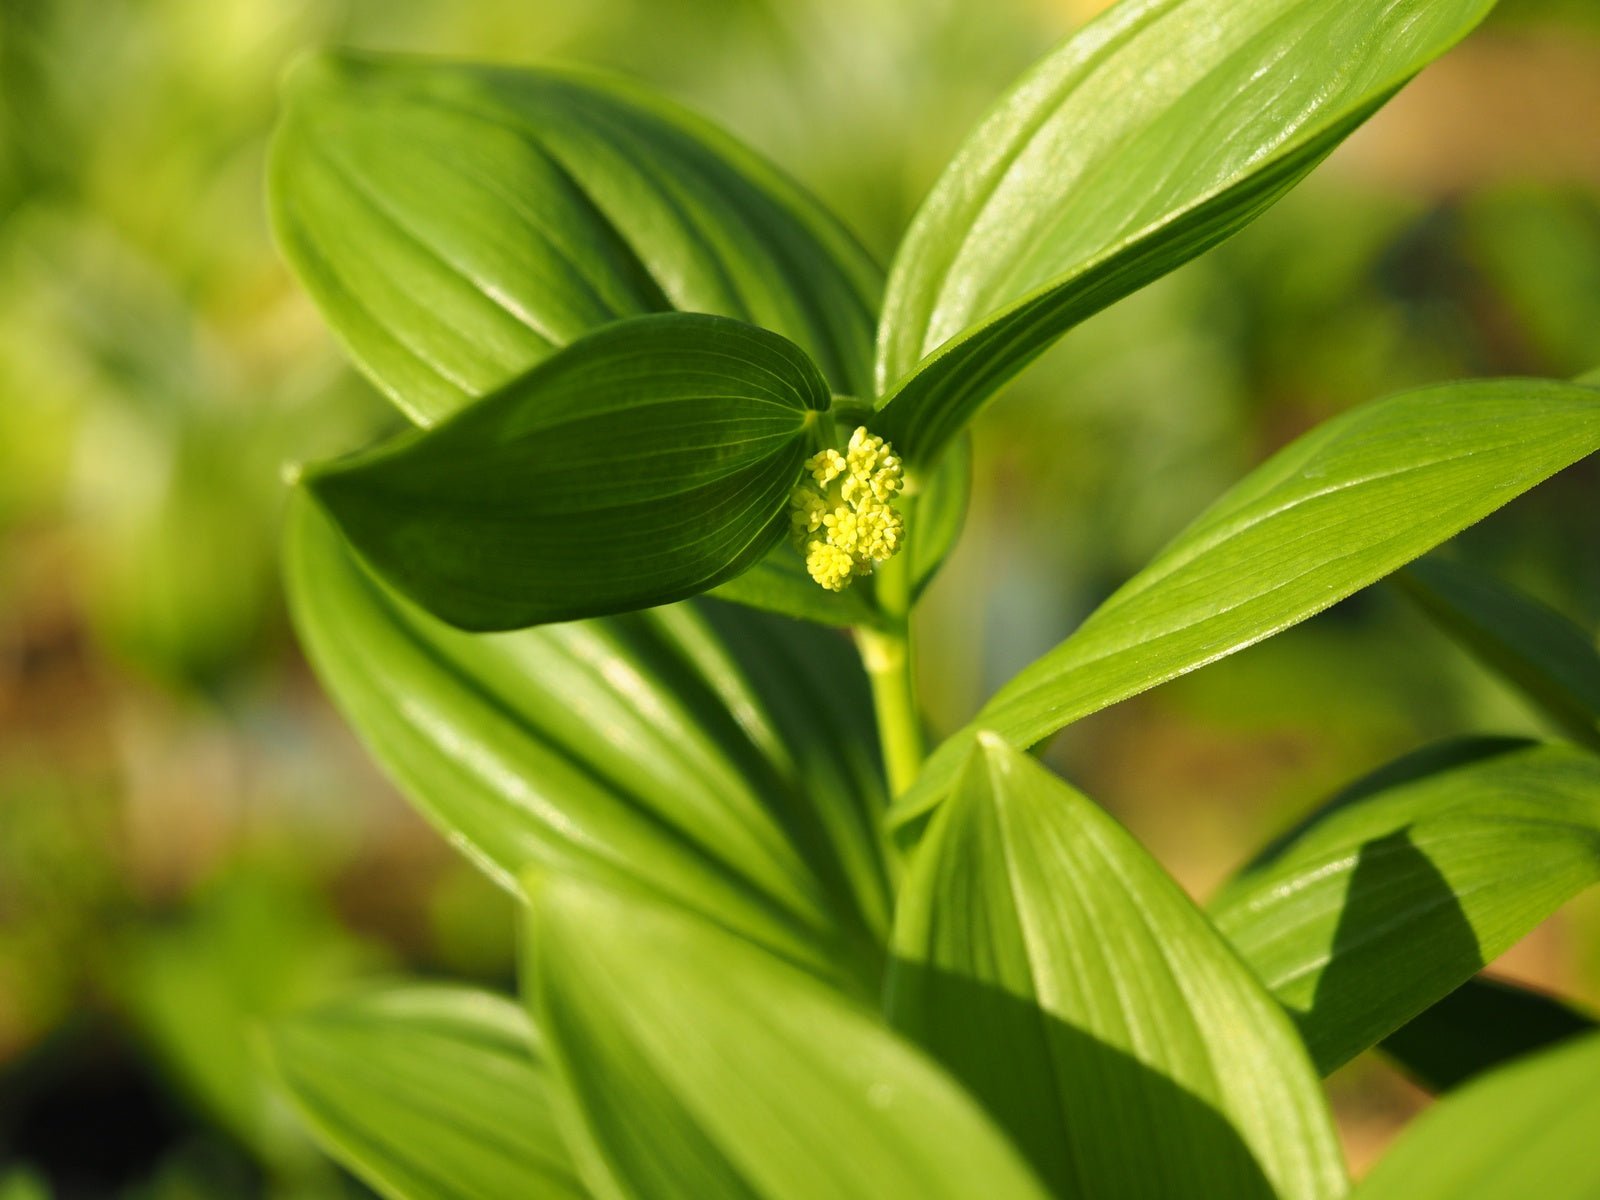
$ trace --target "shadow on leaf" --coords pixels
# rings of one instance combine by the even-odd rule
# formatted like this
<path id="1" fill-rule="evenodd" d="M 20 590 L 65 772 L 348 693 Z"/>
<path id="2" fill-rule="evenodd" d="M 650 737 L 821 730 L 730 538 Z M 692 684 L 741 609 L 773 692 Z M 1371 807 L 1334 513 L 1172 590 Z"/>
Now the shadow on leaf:
<path id="1" fill-rule="evenodd" d="M 1421 1011 L 1416 997 L 1443 997 L 1485 964 L 1478 939 L 1451 886 L 1424 852 L 1416 846 L 1405 828 L 1363 844 L 1353 868 L 1327 963 L 1320 974 L 1309 1011 L 1291 1012 L 1320 1071 L 1326 1074 L 1390 1033 Z"/>
<path id="2" fill-rule="evenodd" d="M 1252 1152 L 1224 1113 L 1159 1069 L 1048 1012 L 1034 1002 L 960 975 L 899 959 L 894 966 L 894 1010 L 902 1030 L 932 1052 L 973 1092 L 1012 1139 L 1055 1195 L 1079 1198 L 1137 1197 L 1141 1200 L 1187 1200 L 1199 1194 L 1225 1196 L 1233 1200 L 1268 1200 L 1276 1194 Z M 1189 1048 L 1157 1045 L 1154 1052 L 1179 1058 Z"/>

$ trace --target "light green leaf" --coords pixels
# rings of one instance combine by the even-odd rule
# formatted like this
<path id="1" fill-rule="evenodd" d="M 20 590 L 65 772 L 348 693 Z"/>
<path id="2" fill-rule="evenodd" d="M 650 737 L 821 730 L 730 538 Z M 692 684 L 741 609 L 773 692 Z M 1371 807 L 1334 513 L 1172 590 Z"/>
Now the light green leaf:
<path id="1" fill-rule="evenodd" d="M 1482 974 L 1459 987 L 1383 1040 L 1380 1047 L 1418 1083 L 1436 1093 L 1448 1091 L 1483 1073 L 1531 1053 L 1600 1029 L 1595 1020 L 1555 997 Z"/>
<path id="2" fill-rule="evenodd" d="M 1011 1146 L 960 1087 L 862 1007 L 762 951 L 674 909 L 571 878 L 540 877 L 531 881 L 530 921 L 525 946 L 525 993 L 549 1041 L 563 1091 L 558 1113 L 570 1146 L 596 1191 L 643 1200 L 754 1198 L 762 1200 L 942 1200 L 1040 1200 L 1044 1196 Z"/>
<path id="3" fill-rule="evenodd" d="M 1072 325 L 1226 238 L 1274 202 L 1418 70 L 1454 44 L 1490 10 L 1493 0 L 1125 0 L 1091 23 L 1033 69 L 972 134 L 927 199 L 896 254 L 880 327 L 876 382 L 884 401 L 884 430 L 912 463 L 929 463 L 991 394 Z"/>
<path id="4" fill-rule="evenodd" d="M 331 1154 L 363 1179 L 394 1200 L 500 1200 L 512 1196 L 587 1197 L 557 1127 L 548 1090 L 551 1082 L 545 1051 L 527 1015 L 514 1004 L 490 994 L 457 987 L 409 985 L 371 992 L 277 1024 L 268 1039 L 272 1060 L 293 1100 Z"/>
<path id="5" fill-rule="evenodd" d="M 1357 1200 L 1584 1200 L 1600 1195 L 1600 1142 L 1594 1136 L 1600 1122 L 1600 1035 L 1592 1035 L 1489 1074 L 1427 1112 L 1399 1139 L 1355 1193 Z"/>
<path id="6" fill-rule="evenodd" d="M 1563 616 L 1487 574 L 1458 563 L 1432 558 L 1417 562 L 1396 577 L 1403 590 L 1443 629 L 1483 662 L 1520 690 L 1569 737 L 1600 751 L 1600 652 L 1592 638 Z"/>
<path id="7" fill-rule="evenodd" d="M 1294 1017 L 1318 1067 L 1326 1073 L 1378 1042 L 1461 985 L 1572 896 L 1600 878 L 1600 759 L 1568 747 L 1483 741 L 1424 752 L 1358 784 L 1228 884 L 1209 906 L 1214 921 Z"/>
<path id="8" fill-rule="evenodd" d="M 590 334 L 516 381 L 430 430 L 409 433 L 360 455 L 307 470 L 305 484 L 368 562 L 415 602 L 459 628 L 497 630 L 650 607 L 695 595 L 751 566 L 779 539 L 787 521 L 787 501 L 810 447 L 809 431 L 830 403 L 826 384 L 802 351 L 777 335 L 729 319 L 695 314 L 665 314 L 629 319 Z"/>
<path id="9" fill-rule="evenodd" d="M 994 729 L 1015 746 L 1029 746 L 1077 719 L 1262 640 L 1318 612 L 1403 565 L 1554 473 L 1600 448 L 1600 394 L 1586 388 L 1544 381 L 1505 380 L 1449 384 L 1400 394 L 1359 407 L 1319 427 L 1286 448 L 1237 484 L 1089 617 L 1075 633 L 1005 685 L 982 709 L 971 726 L 936 751 L 915 787 L 896 803 L 895 820 L 903 824 L 924 816 L 948 786 L 978 727 Z"/>
<path id="10" fill-rule="evenodd" d="M 271 157 L 269 191 L 273 220 L 283 252 L 358 365 L 418 423 L 429 424 L 509 382 L 559 348 L 612 320 L 672 308 L 736 317 L 785 335 L 809 351 L 839 392 L 868 394 L 872 329 L 881 282 L 877 266 L 821 207 L 782 174 L 710 125 L 630 85 L 588 72 L 519 70 L 340 53 L 309 58 L 292 73 Z"/>
<path id="11" fill-rule="evenodd" d="M 1191 1197 L 1201 1179 L 1207 1195 L 1235 1197 L 1323 1197 L 1343 1194 L 1343 1165 L 1319 1082 L 1285 1015 L 1178 886 L 1121 827 L 1084 797 L 994 735 L 983 735 L 915 857 L 898 906 L 887 1004 L 893 1021 L 941 1059 L 1010 1131 L 1057 1196 Z"/>
<path id="12" fill-rule="evenodd" d="M 316 506 L 300 498 L 291 508 L 286 550 L 289 602 L 301 642 L 324 685 L 381 766 L 448 839 L 508 888 L 528 865 L 605 880 L 634 881 L 830 976 L 838 974 L 874 991 L 890 900 L 879 825 L 884 801 L 870 697 L 848 642 L 823 630 L 709 602 L 499 635 L 471 635 L 452 629 L 395 595 L 364 570 Z"/>

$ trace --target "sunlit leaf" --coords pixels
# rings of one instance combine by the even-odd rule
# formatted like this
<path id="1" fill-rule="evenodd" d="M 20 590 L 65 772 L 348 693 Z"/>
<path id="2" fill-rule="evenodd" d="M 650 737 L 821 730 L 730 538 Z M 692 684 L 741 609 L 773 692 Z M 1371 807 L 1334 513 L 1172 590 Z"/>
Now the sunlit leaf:
<path id="1" fill-rule="evenodd" d="M 1490 10 L 1493 0 L 1128 0 L 1111 8 L 1034 68 L 970 136 L 928 198 L 896 254 L 881 322 L 877 368 L 885 429 L 912 463 L 929 463 L 992 393 L 1072 325 L 1229 236 L 1275 201 L 1418 70 L 1454 44 Z"/>
<path id="2" fill-rule="evenodd" d="M 429 424 L 505 384 L 561 347 L 611 320 L 672 308 L 734 317 L 782 333 L 809 351 L 839 392 L 868 394 L 872 328 L 881 283 L 878 268 L 817 203 L 768 164 L 710 125 L 620 81 L 588 72 L 510 69 L 350 54 L 310 57 L 292 74 L 272 154 L 269 193 L 274 222 L 285 255 L 359 366 L 416 421 Z"/>
<path id="3" fill-rule="evenodd" d="M 742 1197 L 764 1200 L 898 1200 L 1039 1200 L 1044 1196 L 1013 1149 L 968 1095 L 920 1053 L 884 1027 L 870 1011 L 715 926 L 634 896 L 571 879 L 540 877 L 532 881 L 524 986 L 563 1085 L 559 1116 L 587 1180 L 605 1194 L 654 1200 Z"/>
<path id="4" fill-rule="evenodd" d="M 1600 393 L 1575 385 L 1527 380 L 1455 383 L 1405 393 L 1364 405 L 1315 429 L 1282 451 L 1237 484 L 1091 615 L 1075 633 L 1014 678 L 983 707 L 973 724 L 936 751 L 915 788 L 896 804 L 897 823 L 914 822 L 937 803 L 979 728 L 992 728 L 1016 746 L 1027 746 L 1088 714 L 1253 644 L 1321 611 L 1408 562 L 1562 468 L 1600 448 Z"/>
<path id="5" fill-rule="evenodd" d="M 1360 1200 L 1586 1200 L 1600 1194 L 1600 1143 L 1594 1135 L 1600 1124 L 1600 1035 L 1591 1035 L 1486 1075 L 1425 1114 L 1393 1145 L 1354 1194 Z"/>
<path id="6" fill-rule="evenodd" d="M 1594 1019 L 1551 995 L 1489 976 L 1478 976 L 1455 990 L 1383 1040 L 1380 1047 L 1416 1081 L 1435 1093 L 1453 1089 L 1486 1071 L 1562 1041 L 1600 1030 Z"/>
<path id="7" fill-rule="evenodd" d="M 363 569 L 316 506 L 302 499 L 291 507 L 286 553 L 291 610 L 306 653 L 334 700 L 384 769 L 449 840 L 508 888 L 529 864 L 599 879 L 632 880 L 829 975 L 873 980 L 887 921 L 888 887 L 878 826 L 883 800 L 871 706 L 862 672 L 846 640 L 824 630 L 709 602 L 497 635 L 472 635 L 450 628 L 394 594 Z"/>
<path id="8" fill-rule="evenodd" d="M 1561 731 L 1581 743 L 1600 751 L 1600 650 L 1593 639 L 1562 615 L 1482 572 L 1449 560 L 1430 558 L 1415 563 L 1396 577 L 1403 589 L 1445 631 L 1529 698 Z"/>
<path id="9" fill-rule="evenodd" d="M 918 850 L 898 906 L 887 1004 L 893 1021 L 941 1059 L 1008 1129 L 1058 1196 L 1190 1197 L 1202 1179 L 1207 1194 L 1232 1197 L 1325 1197 L 1343 1193 L 1343 1165 L 1318 1081 L 1283 1012 L 1176 884 L 1109 816 L 1033 761 L 991 735 L 983 737 Z"/>
<path id="10" fill-rule="evenodd" d="M 579 1199 L 587 1196 L 558 1131 L 548 1090 L 550 1081 L 546 1055 L 527 1015 L 513 1003 L 489 994 L 456 987 L 409 985 L 373 992 L 276 1024 L 270 1038 L 271 1057 L 293 1100 L 333 1156 L 385 1195 L 400 1200 L 496 1200 L 513 1195 Z"/>
<path id="11" fill-rule="evenodd" d="M 665 313 L 616 323 L 587 336 L 506 387 L 429 430 L 411 432 L 366 453 L 309 469 L 304 482 L 367 561 L 418 604 L 462 629 L 497 630 L 651 607 L 696 595 L 752 566 L 779 539 L 787 522 L 787 501 L 811 446 L 809 431 L 830 403 L 826 384 L 802 351 L 777 335 L 720 317 Z"/>
<path id="12" fill-rule="evenodd" d="M 1480 742 L 1473 753 L 1458 757 L 1433 750 L 1360 783 L 1229 883 L 1209 906 L 1217 925 L 1295 1018 L 1319 1068 L 1327 1072 L 1375 1044 L 1460 986 L 1576 893 L 1600 879 L 1600 759 L 1569 747 Z"/>

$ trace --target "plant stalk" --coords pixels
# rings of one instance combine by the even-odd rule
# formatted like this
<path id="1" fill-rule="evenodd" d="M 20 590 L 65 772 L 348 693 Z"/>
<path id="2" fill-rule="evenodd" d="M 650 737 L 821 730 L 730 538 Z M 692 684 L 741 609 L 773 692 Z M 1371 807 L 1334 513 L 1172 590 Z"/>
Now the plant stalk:
<path id="1" fill-rule="evenodd" d="M 885 629 L 857 628 L 857 646 L 871 684 L 881 748 L 891 797 L 897 797 L 908 790 L 920 772 L 924 757 L 923 731 L 916 703 L 909 618 L 910 590 L 909 554 L 903 551 L 878 571 L 877 597 L 887 620 Z"/>

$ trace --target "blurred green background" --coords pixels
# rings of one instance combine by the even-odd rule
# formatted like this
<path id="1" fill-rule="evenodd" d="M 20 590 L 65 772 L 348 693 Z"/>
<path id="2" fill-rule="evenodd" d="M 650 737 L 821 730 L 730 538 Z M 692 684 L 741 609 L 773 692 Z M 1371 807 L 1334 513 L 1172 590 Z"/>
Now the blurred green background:
<path id="1" fill-rule="evenodd" d="M 730 126 L 826 197 L 881 258 L 970 122 L 1017 72 L 1099 7 L 1087 0 L 0 0 L 0 1197 L 334 1197 L 366 1194 L 320 1158 L 255 1066 L 253 1033 L 262 1021 L 375 973 L 409 971 L 504 983 L 510 979 L 510 906 L 407 811 L 323 701 L 289 634 L 275 569 L 282 463 L 356 446 L 390 419 L 382 401 L 346 367 L 271 249 L 262 204 L 262 160 L 280 71 L 299 50 L 328 43 L 505 60 L 583 59 L 633 73 Z M 1491 23 L 1409 89 L 1280 207 L 1230 244 L 1092 321 L 1025 377 L 977 426 L 976 500 L 962 543 L 922 611 L 922 693 L 935 728 L 952 729 L 1003 679 L 1054 642 L 1232 479 L 1306 427 L 1357 402 L 1412 383 L 1485 374 L 1572 375 L 1600 364 L 1600 9 L 1590 0 L 1507 0 Z M 1429 739 L 1467 730 L 1534 731 L 1531 714 L 1382 587 L 1284 636 L 1071 728 L 1050 751 L 1054 764 L 1118 814 L 1196 893 L 1203 893 L 1273 830 L 1343 781 Z M 1591 462 L 1564 475 L 1457 540 L 1452 552 L 1503 574 L 1593 630 L 1600 626 L 1600 470 Z M 1502 964 L 1508 973 L 1600 1001 L 1600 904 L 1591 897 L 1558 916 Z M 1424 1101 L 1376 1062 L 1362 1061 L 1334 1080 L 1344 1130 L 1358 1166 Z"/>

